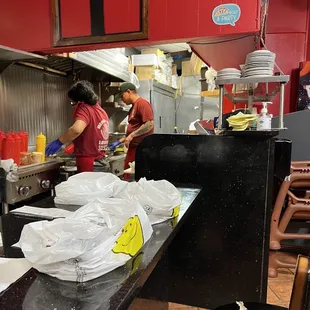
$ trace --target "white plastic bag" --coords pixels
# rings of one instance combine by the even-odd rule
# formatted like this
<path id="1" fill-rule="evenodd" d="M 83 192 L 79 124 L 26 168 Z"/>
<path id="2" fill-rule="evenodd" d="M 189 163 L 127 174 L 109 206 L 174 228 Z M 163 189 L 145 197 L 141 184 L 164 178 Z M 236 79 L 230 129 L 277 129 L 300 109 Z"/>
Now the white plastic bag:
<path id="1" fill-rule="evenodd" d="M 58 204 L 73 205 L 82 206 L 87 204 L 95 199 L 99 199 L 108 198 L 112 196 L 113 192 L 113 186 L 114 182 L 120 180 L 118 177 L 110 173 L 92 172 L 84 172 L 71 177 L 66 181 L 61 183 L 55 187 L 56 193 L 55 203 Z"/>
<path id="2" fill-rule="evenodd" d="M 115 182 L 113 188 L 113 197 L 137 201 L 144 209 L 150 220 L 151 224 L 159 223 L 178 216 L 179 214 L 181 202 L 181 195 L 175 186 L 166 180 L 154 181 L 147 181 L 144 177 L 137 182 L 130 183 L 122 181 Z"/>
<path id="3" fill-rule="evenodd" d="M 18 166 L 15 164 L 13 159 L 9 159 L 7 160 L 0 160 L 0 167 L 4 169 L 7 174 L 6 179 L 10 182 L 17 182 L 19 179 L 18 171 Z"/>
<path id="4" fill-rule="evenodd" d="M 56 219 L 50 222 L 45 221 L 35 222 L 24 226 L 18 246 L 22 249 L 24 255 L 33 265 L 39 271 L 66 281 L 86 282 L 101 276 L 126 263 L 131 257 L 135 256 L 152 235 L 152 228 L 148 218 L 143 209 L 136 201 L 129 201 L 121 199 L 101 199 L 88 204 L 64 219 Z"/>

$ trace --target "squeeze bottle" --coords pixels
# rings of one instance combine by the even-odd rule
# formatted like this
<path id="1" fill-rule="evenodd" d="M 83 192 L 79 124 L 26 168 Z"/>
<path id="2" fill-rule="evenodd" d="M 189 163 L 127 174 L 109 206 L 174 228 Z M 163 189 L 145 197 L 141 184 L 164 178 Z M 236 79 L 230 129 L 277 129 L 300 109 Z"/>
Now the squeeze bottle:
<path id="1" fill-rule="evenodd" d="M 42 163 L 45 162 L 45 157 L 46 141 L 46 136 L 43 135 L 42 132 L 36 137 L 36 152 L 41 152 L 42 154 Z"/>
<path id="2" fill-rule="evenodd" d="M 267 130 L 271 130 L 271 123 L 272 117 L 269 113 L 268 115 L 267 104 L 268 103 L 263 102 L 263 109 L 262 109 L 257 122 L 257 130 L 262 130 L 260 131 Z"/>
<path id="3" fill-rule="evenodd" d="M 3 140 L 2 147 L 2 158 L 3 160 L 12 159 L 14 160 L 15 140 L 12 134 L 8 134 Z"/>
<path id="4" fill-rule="evenodd" d="M 13 136 L 15 140 L 15 141 L 14 157 L 13 158 L 15 163 L 19 166 L 20 164 L 20 160 L 21 144 L 21 138 L 19 134 L 17 133 L 13 133 Z"/>

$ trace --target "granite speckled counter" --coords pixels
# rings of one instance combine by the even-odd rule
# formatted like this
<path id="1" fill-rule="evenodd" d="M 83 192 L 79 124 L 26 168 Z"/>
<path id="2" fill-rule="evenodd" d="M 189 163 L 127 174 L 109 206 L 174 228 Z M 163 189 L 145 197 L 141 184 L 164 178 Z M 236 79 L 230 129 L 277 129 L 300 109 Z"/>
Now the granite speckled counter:
<path id="1" fill-rule="evenodd" d="M 191 206 L 200 191 L 199 189 L 189 188 L 179 188 L 182 198 L 182 203 L 179 218 L 153 226 L 154 231 L 151 238 L 137 255 L 124 266 L 113 271 L 108 274 L 89 282 L 79 284 L 70 282 L 62 281 L 40 273 L 32 269 L 17 282 L 0 295 L 0 310 L 8 309 L 13 310 L 17 309 L 30 310 L 56 310 L 67 309 L 71 310 L 116 309 L 126 309 L 137 295 L 141 288 L 175 236 L 190 211 Z M 22 253 L 19 249 L 13 248 L 10 245 L 18 241 L 22 227 L 26 223 L 40 219 L 27 216 L 9 214 L 4 216 L 2 220 L 3 224 L 4 246 L 6 257 L 23 257 Z M 54 206 L 52 198 L 48 198 L 34 204 L 33 206 L 49 208 Z"/>
<path id="2" fill-rule="evenodd" d="M 21 303 L 45 297 L 50 302 L 67 303 L 73 309 L 126 309 L 134 297 L 149 300 L 182 304 L 203 308 L 211 309 L 240 300 L 251 302 L 266 302 L 272 196 L 275 156 L 275 143 L 274 132 L 253 133 L 241 133 L 224 136 L 201 136 L 156 134 L 145 138 L 139 146 L 136 155 L 135 175 L 136 179 L 143 177 L 156 180 L 165 179 L 184 188 L 195 187 L 202 189 L 173 229 L 174 222 L 166 222 L 156 227 L 153 237 L 143 250 L 141 256 L 127 266 L 95 281 L 91 288 L 91 283 L 80 285 L 65 284 L 32 272 L 17 285 L 3 295 L 0 302 L 0 309 L 4 305 L 10 309 L 21 309 Z M 16 230 L 24 223 L 17 216 L 14 222 L 8 220 L 3 230 Z M 17 241 L 8 234 L 3 243 L 8 246 Z M 37 308 L 27 306 L 22 309 L 38 309 L 45 301 L 40 301 Z M 92 305 L 90 300 L 101 302 L 102 306 Z M 52 309 L 67 309 L 58 305 Z M 19 306 L 12 308 L 18 299 Z M 9 256 L 11 251 L 4 251 Z"/>

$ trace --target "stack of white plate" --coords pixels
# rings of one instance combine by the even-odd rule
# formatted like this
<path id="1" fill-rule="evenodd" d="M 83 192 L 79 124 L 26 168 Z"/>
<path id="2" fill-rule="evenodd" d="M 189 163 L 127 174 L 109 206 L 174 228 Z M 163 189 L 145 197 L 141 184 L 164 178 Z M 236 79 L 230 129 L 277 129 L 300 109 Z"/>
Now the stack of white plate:
<path id="1" fill-rule="evenodd" d="M 227 69 L 223 69 L 217 72 L 217 79 L 233 79 L 240 78 L 241 76 L 241 71 L 237 69 L 233 68 L 225 68 Z"/>
<path id="2" fill-rule="evenodd" d="M 247 55 L 246 62 L 245 67 L 244 65 L 243 71 L 244 77 L 262 77 L 273 76 L 274 67 L 275 63 L 275 59 L 276 55 L 273 53 L 267 50 L 257 50 Z"/>

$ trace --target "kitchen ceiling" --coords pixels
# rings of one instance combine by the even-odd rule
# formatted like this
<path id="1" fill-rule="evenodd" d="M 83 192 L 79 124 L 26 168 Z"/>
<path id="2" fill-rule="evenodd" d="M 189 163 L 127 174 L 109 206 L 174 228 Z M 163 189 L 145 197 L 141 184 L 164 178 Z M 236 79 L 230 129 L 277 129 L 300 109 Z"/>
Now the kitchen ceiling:
<path id="1" fill-rule="evenodd" d="M 190 50 L 190 46 L 186 43 L 177 43 L 173 44 L 166 44 L 147 46 L 141 46 L 136 48 L 139 50 L 150 48 L 157 48 L 167 53 L 173 53 Z"/>

